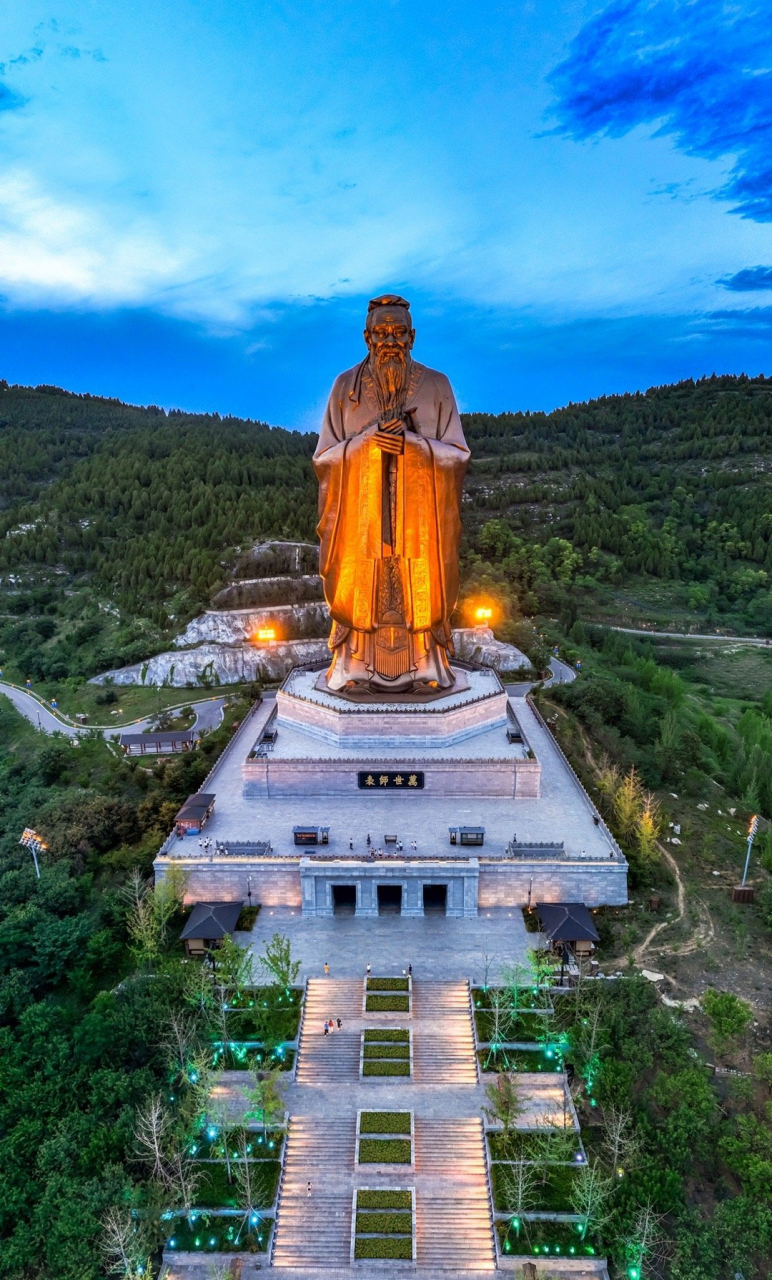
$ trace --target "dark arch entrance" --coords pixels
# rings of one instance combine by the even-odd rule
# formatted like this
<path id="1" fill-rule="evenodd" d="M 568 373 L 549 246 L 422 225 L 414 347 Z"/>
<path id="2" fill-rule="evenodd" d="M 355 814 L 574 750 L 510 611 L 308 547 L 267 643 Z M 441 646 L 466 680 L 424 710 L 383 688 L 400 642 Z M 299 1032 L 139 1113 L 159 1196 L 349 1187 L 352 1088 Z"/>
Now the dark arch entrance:
<path id="1" fill-rule="evenodd" d="M 398 884 L 385 884 L 377 886 L 378 914 L 401 914 L 402 898 L 402 887 Z"/>
<path id="2" fill-rule="evenodd" d="M 447 908 L 447 885 L 443 884 L 427 884 L 423 886 L 423 904 L 424 914 L 440 914 L 445 915 Z"/>
<path id="3" fill-rule="evenodd" d="M 334 914 L 354 914 L 356 910 L 356 885 L 332 885 L 332 892 L 333 910 Z"/>

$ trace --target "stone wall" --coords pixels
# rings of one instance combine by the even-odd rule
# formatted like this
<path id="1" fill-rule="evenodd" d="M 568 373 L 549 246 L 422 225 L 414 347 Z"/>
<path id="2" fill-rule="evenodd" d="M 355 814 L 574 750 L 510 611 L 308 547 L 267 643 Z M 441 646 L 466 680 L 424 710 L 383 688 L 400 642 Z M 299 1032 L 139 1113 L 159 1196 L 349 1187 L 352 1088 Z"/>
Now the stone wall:
<path id="1" fill-rule="evenodd" d="M 269 756 L 247 760 L 242 767 L 245 797 L 280 797 L 360 794 L 357 773 L 366 769 L 374 774 L 402 769 L 406 772 L 419 770 L 424 773 L 424 789 L 415 793 L 424 797 L 489 796 L 520 798 L 539 798 L 541 766 L 537 760 L 517 759 L 438 759 L 394 758 L 378 761 L 355 759 L 283 759 Z"/>
<path id="2" fill-rule="evenodd" d="M 162 881 L 170 863 L 180 867 L 190 875 L 184 901 L 190 903 L 205 901 L 248 901 L 248 875 L 251 879 L 252 899 L 254 903 L 270 907 L 278 906 L 301 907 L 300 859 L 296 857 L 262 859 L 250 858 L 209 860 L 196 857 L 176 857 L 171 859 L 158 857 L 155 862 L 156 881 Z"/>
<path id="3" fill-rule="evenodd" d="M 627 864 L 616 858 L 609 858 L 608 862 L 580 861 L 550 861 L 539 859 L 531 861 L 505 862 L 480 862 L 479 887 L 479 909 L 528 904 L 530 891 L 530 902 L 583 902 L 589 906 L 627 904 Z"/>

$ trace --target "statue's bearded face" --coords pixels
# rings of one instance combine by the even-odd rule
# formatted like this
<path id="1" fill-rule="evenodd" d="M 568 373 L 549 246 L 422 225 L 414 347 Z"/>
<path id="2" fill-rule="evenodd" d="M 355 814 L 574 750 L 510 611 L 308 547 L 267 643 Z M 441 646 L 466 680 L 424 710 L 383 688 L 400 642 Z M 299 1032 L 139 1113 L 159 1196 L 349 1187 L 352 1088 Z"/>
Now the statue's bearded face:
<path id="1" fill-rule="evenodd" d="M 407 384 L 411 350 L 416 332 L 411 328 L 409 313 L 402 308 L 388 308 L 384 307 L 371 314 L 364 336 L 370 352 L 370 364 L 380 395 L 387 407 L 397 407 Z"/>

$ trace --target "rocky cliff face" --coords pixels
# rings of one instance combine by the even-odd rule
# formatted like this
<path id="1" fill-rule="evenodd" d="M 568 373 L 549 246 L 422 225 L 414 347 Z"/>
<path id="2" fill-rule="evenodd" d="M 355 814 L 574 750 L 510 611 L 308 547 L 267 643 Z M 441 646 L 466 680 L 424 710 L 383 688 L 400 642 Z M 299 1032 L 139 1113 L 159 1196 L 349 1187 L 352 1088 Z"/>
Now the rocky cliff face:
<path id="1" fill-rule="evenodd" d="M 176 643 L 195 643 L 192 637 L 199 635 L 208 639 L 194 648 L 182 648 L 158 655 L 145 662 L 107 672 L 93 679 L 91 683 L 125 685 L 170 685 L 176 687 L 205 687 L 255 681 L 277 682 L 282 680 L 295 665 L 326 660 L 329 655 L 326 639 L 297 640 L 260 645 L 243 643 L 243 636 L 249 633 L 245 618 L 240 611 L 237 615 L 208 613 L 191 623 Z M 505 677 L 527 672 L 530 666 L 524 655 L 514 647 L 496 641 L 491 630 L 480 628 L 467 628 L 453 632 L 458 657 L 494 668 Z M 227 635 L 236 639 L 223 640 L 216 637 Z M 254 621 L 254 612 L 244 611 Z"/>
<path id="2" fill-rule="evenodd" d="M 325 639 L 280 643 L 258 647 L 250 644 L 224 645 L 213 643 L 203 644 L 194 649 L 162 653 L 145 662 L 110 671 L 94 678 L 90 683 L 123 685 L 166 685 L 174 687 L 207 687 L 256 681 L 280 682 L 294 665 L 324 660 L 329 653 Z"/>
<path id="3" fill-rule="evenodd" d="M 323 601 L 322 579 L 317 575 L 302 575 L 296 578 L 281 576 L 242 579 L 230 583 L 215 596 L 213 603 L 217 609 L 244 609 L 275 605 L 291 605 L 309 601 Z"/>
<path id="4" fill-rule="evenodd" d="M 208 611 L 192 621 L 174 641 L 175 647 L 184 648 L 210 642 L 225 645 L 239 644 L 256 635 L 261 627 L 274 626 L 278 639 L 283 641 L 326 638 L 330 628 L 329 611 L 324 602 L 293 605 L 278 605 L 272 608 L 223 610 Z"/>

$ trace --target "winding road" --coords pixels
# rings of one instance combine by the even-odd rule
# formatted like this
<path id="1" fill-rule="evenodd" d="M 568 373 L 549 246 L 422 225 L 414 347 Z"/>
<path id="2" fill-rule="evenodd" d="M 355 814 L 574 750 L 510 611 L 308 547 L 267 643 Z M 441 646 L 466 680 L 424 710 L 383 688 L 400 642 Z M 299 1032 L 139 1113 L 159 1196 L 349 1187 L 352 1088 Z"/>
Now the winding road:
<path id="1" fill-rule="evenodd" d="M 157 716 L 151 716 L 128 723 L 105 726 L 77 724 L 53 709 L 35 694 L 9 683 L 0 681 L 0 693 L 8 698 L 18 712 L 38 729 L 48 734 L 60 733 L 70 738 L 75 738 L 96 730 L 108 738 L 119 737 L 122 732 L 143 732 L 151 727 Z M 226 697 L 211 697 L 198 702 L 184 702 L 179 705 L 191 706 L 196 716 L 193 727 L 202 733 L 209 732 L 221 723 Z"/>
<path id="2" fill-rule="evenodd" d="M 772 639 L 764 638 L 713 633 L 681 633 L 643 628 L 637 629 L 600 623 L 591 625 L 607 626 L 607 629 L 631 635 L 670 639 L 722 643 L 737 643 L 760 647 L 772 647 Z"/>

